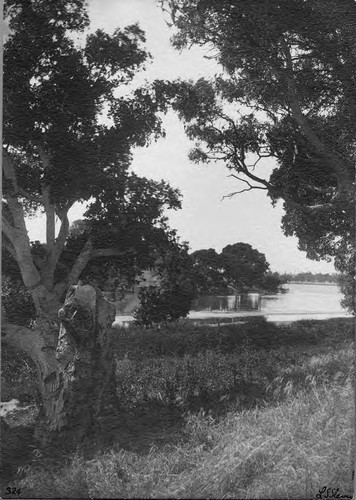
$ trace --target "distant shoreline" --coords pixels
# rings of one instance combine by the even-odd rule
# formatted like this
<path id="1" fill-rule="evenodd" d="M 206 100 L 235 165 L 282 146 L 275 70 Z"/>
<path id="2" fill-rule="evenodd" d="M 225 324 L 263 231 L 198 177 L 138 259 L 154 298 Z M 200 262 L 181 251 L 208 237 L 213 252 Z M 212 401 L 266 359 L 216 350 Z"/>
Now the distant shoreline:
<path id="1" fill-rule="evenodd" d="M 313 281 L 315 282 L 301 281 L 290 281 L 286 283 L 283 284 L 285 285 L 292 284 L 311 285 L 320 285 L 331 286 L 329 285 L 337 286 L 337 283 L 335 282 L 319 282 Z"/>

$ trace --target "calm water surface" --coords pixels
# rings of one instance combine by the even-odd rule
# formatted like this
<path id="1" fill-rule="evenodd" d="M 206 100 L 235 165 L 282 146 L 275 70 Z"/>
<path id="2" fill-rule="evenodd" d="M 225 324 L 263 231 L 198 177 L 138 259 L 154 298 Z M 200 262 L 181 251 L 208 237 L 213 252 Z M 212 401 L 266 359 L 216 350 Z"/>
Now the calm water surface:
<path id="1" fill-rule="evenodd" d="M 265 316 L 268 321 L 279 322 L 290 322 L 305 319 L 326 319 L 336 317 L 340 317 L 351 316 L 341 306 L 342 295 L 336 285 L 329 285 L 313 284 L 309 285 L 301 284 L 287 284 L 288 292 L 284 294 L 262 296 L 259 311 L 213 311 L 207 310 L 191 311 L 189 315 L 189 319 L 198 321 L 205 320 L 204 323 L 208 322 L 209 318 L 235 318 L 260 315 Z M 115 325 L 128 325 L 133 319 L 131 315 L 123 316 L 121 315 L 116 318 Z"/>
<path id="2" fill-rule="evenodd" d="M 284 294 L 270 295 L 262 296 L 260 303 L 259 311 L 210 311 L 206 310 L 190 311 L 189 318 L 193 320 L 207 320 L 210 318 L 235 318 L 260 315 L 265 316 L 268 321 L 279 322 L 289 322 L 304 319 L 326 319 L 336 317 L 351 316 L 341 306 L 342 295 L 336 285 L 307 284 L 289 284 L 284 286 L 288 288 L 288 292 Z"/>
<path id="3" fill-rule="evenodd" d="M 299 284 L 289 284 L 285 285 L 288 289 L 288 293 L 277 295 L 264 296 L 261 300 L 261 313 L 274 321 L 282 320 L 311 319 L 321 319 L 335 317 L 348 316 L 347 312 L 341 307 L 340 302 L 343 297 L 337 285 L 309 284 L 311 285 Z"/>

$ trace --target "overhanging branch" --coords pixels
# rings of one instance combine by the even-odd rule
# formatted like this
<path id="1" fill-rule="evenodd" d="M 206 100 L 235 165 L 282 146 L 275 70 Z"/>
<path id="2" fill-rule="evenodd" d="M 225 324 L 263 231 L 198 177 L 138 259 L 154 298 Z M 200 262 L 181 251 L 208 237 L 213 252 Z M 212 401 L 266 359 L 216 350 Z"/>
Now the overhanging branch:
<path id="1" fill-rule="evenodd" d="M 266 190 L 267 190 L 267 188 L 260 186 L 254 186 L 250 185 L 249 187 L 238 191 L 233 192 L 223 196 L 222 200 L 226 198 L 231 198 L 236 195 L 241 193 L 250 191 L 255 189 Z"/>
<path id="2" fill-rule="evenodd" d="M 237 194 L 242 194 L 240 193 L 246 192 L 257 189 L 263 190 L 267 190 L 269 189 L 265 186 L 252 185 L 249 181 L 240 177 L 235 174 L 231 174 L 227 177 L 232 177 L 247 184 L 249 186 L 248 187 L 238 191 L 233 192 L 227 195 L 223 196 L 222 200 L 226 198 L 231 198 Z"/>

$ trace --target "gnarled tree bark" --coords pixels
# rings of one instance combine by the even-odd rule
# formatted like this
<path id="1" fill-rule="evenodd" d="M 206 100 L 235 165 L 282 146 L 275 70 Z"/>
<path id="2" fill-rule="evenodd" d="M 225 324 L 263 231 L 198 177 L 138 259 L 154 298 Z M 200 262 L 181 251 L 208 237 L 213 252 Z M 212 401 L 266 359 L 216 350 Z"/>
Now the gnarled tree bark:
<path id="1" fill-rule="evenodd" d="M 85 437 L 101 411 L 107 391 L 113 386 L 114 368 L 114 358 L 111 343 L 111 326 L 115 318 L 115 304 L 107 300 L 99 289 L 91 286 L 79 284 L 71 287 L 67 294 L 64 305 L 59 311 L 60 330 L 56 332 L 56 325 L 50 320 L 45 319 L 38 321 L 33 329 L 8 324 L 4 326 L 4 341 L 28 353 L 36 365 L 39 382 L 39 388 L 42 398 L 42 409 L 35 435 L 44 445 L 62 438 L 71 443 L 78 443 Z"/>
<path id="2" fill-rule="evenodd" d="M 58 370 L 59 384 L 56 395 L 55 410 L 52 414 L 52 420 L 46 424 L 51 433 L 62 435 L 72 441 L 80 441 L 86 434 L 99 414 L 102 408 L 106 391 L 111 384 L 111 380 L 114 375 L 114 358 L 111 343 L 111 326 L 115 318 L 115 305 L 104 297 L 100 290 L 89 285 L 78 285 L 70 288 L 63 306 L 59 311 L 59 316 L 61 324 L 56 352 L 56 359 L 58 363 Z"/>

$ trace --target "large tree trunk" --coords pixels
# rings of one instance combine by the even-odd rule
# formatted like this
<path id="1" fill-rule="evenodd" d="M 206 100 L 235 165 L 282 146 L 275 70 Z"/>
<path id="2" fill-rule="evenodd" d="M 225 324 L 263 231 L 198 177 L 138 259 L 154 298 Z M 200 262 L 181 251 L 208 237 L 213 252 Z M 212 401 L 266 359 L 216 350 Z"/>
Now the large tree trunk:
<path id="1" fill-rule="evenodd" d="M 112 384 L 114 373 L 114 358 L 111 346 L 111 325 L 115 318 L 115 305 L 104 297 L 100 290 L 89 285 L 76 285 L 69 290 L 64 304 L 58 314 L 61 324 L 59 334 L 55 330 L 55 325 L 50 319 L 41 318 L 32 330 L 14 325 L 5 326 L 5 341 L 27 352 L 31 357 L 36 365 L 39 381 L 39 388 L 42 398 L 42 408 L 39 424 L 36 430 L 36 437 L 44 444 L 60 438 L 73 442 L 79 442 L 88 432 L 102 408 L 106 391 Z"/>
<path id="2" fill-rule="evenodd" d="M 56 357 L 59 367 L 59 386 L 56 393 L 55 410 L 51 415 L 49 425 L 51 432 L 62 434 L 71 440 L 77 441 L 82 439 L 90 428 L 99 414 L 104 401 L 104 396 L 114 376 L 114 358 L 111 343 L 111 326 L 115 318 L 115 305 L 104 297 L 100 290 L 89 285 L 79 286 L 70 289 L 67 295 L 64 306 L 60 309 L 59 314 L 61 325 L 56 352 Z"/>

